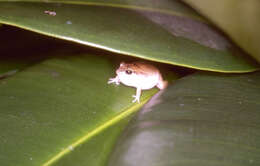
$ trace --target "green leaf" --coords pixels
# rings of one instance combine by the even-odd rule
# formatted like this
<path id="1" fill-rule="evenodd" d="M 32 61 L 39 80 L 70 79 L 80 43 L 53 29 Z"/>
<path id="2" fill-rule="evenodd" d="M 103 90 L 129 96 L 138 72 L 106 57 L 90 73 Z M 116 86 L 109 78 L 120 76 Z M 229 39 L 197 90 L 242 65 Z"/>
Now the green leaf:
<path id="1" fill-rule="evenodd" d="M 259 45 L 260 41 L 260 35 L 259 31 L 260 27 L 260 22 L 258 17 L 260 16 L 260 1 L 256 0 L 247 1 L 239 0 L 223 0 L 211 2 L 212 1 L 198 0 L 183 0 L 192 6 L 196 9 L 201 13 L 209 18 L 213 22 L 217 25 L 231 37 L 235 42 L 256 59 L 260 62 L 260 49 Z"/>
<path id="2" fill-rule="evenodd" d="M 252 165 L 256 166 L 260 164 L 259 154 L 260 156 L 260 141 L 259 137 L 260 129 L 260 105 L 259 101 L 260 95 L 260 72 L 250 74 L 238 75 L 231 75 L 200 72 L 177 81 L 162 94 L 152 99 L 146 104 L 146 108 L 142 109 L 133 121 L 129 125 L 118 142 L 110 161 L 110 166 L 137 166 L 180 165 L 185 166 L 196 165 L 200 166 L 205 165 L 240 166 Z"/>
<path id="3" fill-rule="evenodd" d="M 103 130 L 103 131 L 98 133 L 73 150 L 73 152 L 68 155 L 65 155 L 56 162 L 49 165 L 60 166 L 69 166 L 77 164 L 77 166 L 85 166 L 89 165 L 94 166 L 106 166 L 111 152 L 119 136 L 124 128 L 128 123 L 128 122 L 132 117 L 133 116 L 128 116 L 125 118 L 120 120 L 116 123 Z M 47 163 L 46 166 L 48 165 Z"/>
<path id="4" fill-rule="evenodd" d="M 70 4 L 69 0 L 64 4 L 62 0 L 61 3 L 48 3 L 0 2 L 0 22 L 7 24 L 12 25 L 43 34 L 67 40 L 76 42 L 90 46 L 104 49 L 109 51 L 137 57 L 154 61 L 193 68 L 204 70 L 223 72 L 248 72 L 257 70 L 260 67 L 247 58 L 232 51 L 233 49 L 218 50 L 204 46 L 184 37 L 177 37 L 167 30 L 159 23 L 154 22 L 151 18 L 153 14 L 157 14 L 156 10 L 147 11 L 136 8 L 139 11 L 126 9 L 127 5 L 123 8 L 119 6 L 115 7 L 106 5 L 82 5 Z M 166 12 L 164 17 L 174 17 L 171 12 L 168 16 Z M 55 12 L 57 15 L 51 15 L 45 12 Z M 181 13 L 181 9 L 173 13 Z M 82 3 L 87 1 L 76 1 Z M 176 14 L 175 18 L 181 14 Z M 187 13 L 185 8 L 184 13 Z"/>
<path id="5" fill-rule="evenodd" d="M 52 58 L 28 68 L 5 80 L 0 82 L 0 131 L 1 129 L 0 140 L 1 144 L 0 151 L 0 155 L 1 165 L 12 166 L 17 165 L 21 166 L 40 165 L 50 165 L 61 160 L 65 156 L 70 156 L 69 154 L 77 153 L 77 158 L 81 158 L 90 162 L 104 163 L 106 161 L 111 148 L 115 141 L 116 137 L 125 124 L 124 118 L 132 114 L 157 91 L 156 89 L 145 91 L 142 95 L 140 104 L 133 104 L 131 101 L 136 89 L 123 86 L 116 86 L 107 84 L 108 79 L 115 76 L 115 65 L 109 57 L 93 55 L 84 55 L 59 56 L 57 55 Z M 116 129 L 106 138 L 108 142 L 101 139 L 91 139 L 97 137 L 115 124 Z M 90 148 L 85 148 L 79 157 L 77 151 L 88 144 L 92 145 L 90 141 L 94 141 L 94 145 L 97 145 L 96 149 Z M 105 153 L 98 156 L 101 152 L 103 146 L 109 148 L 102 151 Z M 91 155 L 87 156 L 84 154 L 90 154 L 93 153 L 95 161 Z M 74 163 L 78 161 L 74 160 Z"/>

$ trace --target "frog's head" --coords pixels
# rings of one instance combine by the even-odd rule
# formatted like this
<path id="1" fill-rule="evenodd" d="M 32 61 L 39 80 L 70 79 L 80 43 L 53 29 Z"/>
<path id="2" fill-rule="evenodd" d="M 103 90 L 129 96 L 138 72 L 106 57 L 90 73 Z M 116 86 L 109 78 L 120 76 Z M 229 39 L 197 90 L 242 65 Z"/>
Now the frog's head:
<path id="1" fill-rule="evenodd" d="M 116 74 L 119 75 L 124 75 L 131 76 L 134 72 L 134 70 L 132 64 L 128 64 L 124 62 L 122 62 L 121 61 L 120 66 L 116 71 Z"/>

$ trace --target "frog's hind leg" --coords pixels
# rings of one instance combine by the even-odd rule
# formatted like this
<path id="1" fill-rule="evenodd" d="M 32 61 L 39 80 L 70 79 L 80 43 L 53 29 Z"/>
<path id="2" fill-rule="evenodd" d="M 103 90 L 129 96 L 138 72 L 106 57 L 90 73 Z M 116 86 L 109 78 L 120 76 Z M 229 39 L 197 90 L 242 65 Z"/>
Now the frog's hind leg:
<path id="1" fill-rule="evenodd" d="M 133 102 L 133 103 L 137 101 L 139 104 L 140 100 L 141 92 L 141 88 L 137 88 L 136 91 L 136 95 L 133 95 L 134 99 L 132 102 Z"/>
<path id="2" fill-rule="evenodd" d="M 168 85 L 168 81 L 164 81 L 160 75 L 159 80 L 157 85 L 156 85 L 160 90 L 165 89 Z"/>

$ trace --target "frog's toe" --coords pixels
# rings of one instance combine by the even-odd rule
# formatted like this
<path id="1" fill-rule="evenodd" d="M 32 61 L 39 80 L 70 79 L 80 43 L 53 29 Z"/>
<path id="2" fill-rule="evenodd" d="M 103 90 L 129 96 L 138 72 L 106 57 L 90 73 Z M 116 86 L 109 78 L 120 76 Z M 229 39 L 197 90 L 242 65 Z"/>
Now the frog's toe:
<path id="1" fill-rule="evenodd" d="M 137 102 L 140 103 L 140 99 L 135 95 L 131 96 L 134 97 L 134 100 L 132 100 L 133 103 Z"/>
<path id="2" fill-rule="evenodd" d="M 114 82 L 113 81 L 110 80 L 106 83 L 110 84 Z"/>
<path id="3" fill-rule="evenodd" d="M 114 83 L 118 85 L 119 83 L 116 79 L 112 78 L 110 78 L 107 83 L 109 84 Z"/>

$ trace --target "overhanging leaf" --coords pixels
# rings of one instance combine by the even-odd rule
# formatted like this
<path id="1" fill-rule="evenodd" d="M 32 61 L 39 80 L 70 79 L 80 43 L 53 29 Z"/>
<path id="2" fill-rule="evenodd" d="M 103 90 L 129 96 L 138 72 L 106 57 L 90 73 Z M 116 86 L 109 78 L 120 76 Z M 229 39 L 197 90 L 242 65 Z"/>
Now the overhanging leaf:
<path id="1" fill-rule="evenodd" d="M 260 144 L 259 138 L 260 128 L 260 105 L 259 101 L 260 95 L 260 72 L 250 74 L 238 75 L 231 75 L 208 73 L 200 72 L 177 81 L 162 94 L 156 98 L 152 98 L 147 105 L 151 104 L 150 107 L 142 109 L 123 134 L 117 145 L 110 161 L 110 166 L 132 166 L 179 165 L 185 166 L 196 165 L 214 165 L 241 166 L 252 165 L 256 166 L 260 164 L 259 152 Z"/>
<path id="2" fill-rule="evenodd" d="M 122 0 L 124 1 L 118 0 L 72 0 L 74 1 L 68 0 L 49 0 L 48 3 L 54 3 L 71 4 L 86 5 L 101 6 L 114 7 L 130 9 L 137 9 L 149 11 L 154 11 L 167 14 L 177 15 L 190 17 L 195 18 L 202 21 L 202 20 L 206 22 L 199 14 L 194 12 L 192 9 L 187 6 L 184 5 L 177 0 L 167 1 L 169 0 L 162 0 L 159 2 L 155 2 L 152 0 L 144 0 L 140 1 L 136 0 L 128 1 Z M 0 0 L 0 1 L 7 2 L 45 2 L 42 0 L 7 0 L 9 1 L 4 0 Z"/>
<path id="3" fill-rule="evenodd" d="M 199 69 L 223 72 L 248 72 L 256 70 L 260 67 L 255 63 L 242 56 L 235 54 L 230 50 L 218 50 L 206 47 L 183 37 L 176 37 L 159 25 L 146 18 L 139 12 L 123 8 L 89 5 L 82 5 L 55 3 L 38 3 L 6 2 L 0 2 L 0 22 L 30 30 L 47 35 L 84 44 L 95 47 L 100 48 L 119 53 L 160 62 Z M 50 12 L 55 12 L 55 15 L 51 15 Z"/>

